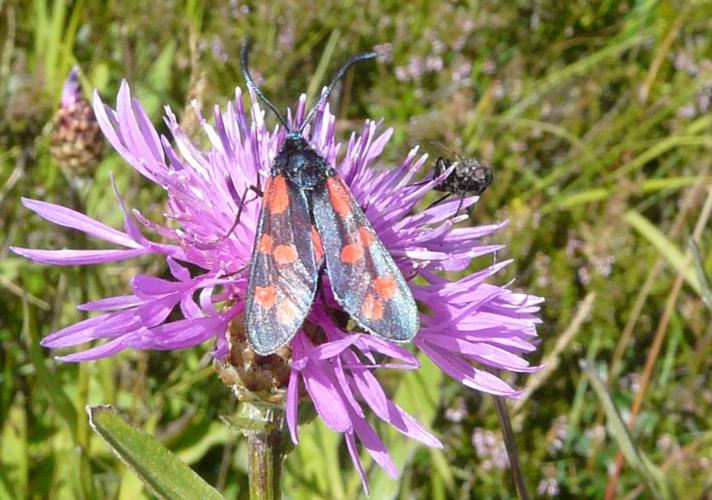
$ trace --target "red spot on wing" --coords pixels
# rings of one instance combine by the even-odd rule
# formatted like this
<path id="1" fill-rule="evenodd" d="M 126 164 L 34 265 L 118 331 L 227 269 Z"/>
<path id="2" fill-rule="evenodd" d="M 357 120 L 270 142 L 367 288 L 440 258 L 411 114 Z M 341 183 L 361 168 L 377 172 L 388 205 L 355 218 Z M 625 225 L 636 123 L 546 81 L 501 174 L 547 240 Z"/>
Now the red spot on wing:
<path id="1" fill-rule="evenodd" d="M 372 321 L 376 321 L 382 319 L 384 311 L 382 301 L 376 298 L 372 294 L 368 294 L 364 299 L 361 308 L 361 312 L 365 318 Z"/>
<path id="2" fill-rule="evenodd" d="M 258 241 L 257 248 L 259 253 L 267 255 L 272 252 L 272 237 L 268 234 L 264 234 L 260 236 Z"/>
<path id="3" fill-rule="evenodd" d="M 267 287 L 255 286 L 255 302 L 260 306 L 266 309 L 268 309 L 273 306 L 276 298 L 276 288 L 273 286 L 265 286 Z"/>
<path id="4" fill-rule="evenodd" d="M 364 246 L 368 247 L 372 244 L 376 237 L 371 230 L 363 226 L 359 227 L 359 233 Z"/>
<path id="5" fill-rule="evenodd" d="M 395 294 L 397 286 L 394 276 L 378 276 L 374 281 L 375 289 L 377 294 L 382 298 L 386 300 L 392 298 Z"/>
<path id="6" fill-rule="evenodd" d="M 282 265 L 287 265 L 292 263 L 296 261 L 298 257 L 297 250 L 295 246 L 291 244 L 283 244 L 275 247 L 273 251 L 273 255 L 275 260 L 277 264 Z"/>
<path id="7" fill-rule="evenodd" d="M 342 248 L 340 256 L 341 261 L 347 264 L 354 264 L 360 260 L 364 256 L 364 251 L 363 247 L 360 242 L 355 242 L 346 245 Z"/>
<path id="8" fill-rule="evenodd" d="M 312 224 L 311 230 L 315 256 L 315 263 L 320 264 L 324 257 L 324 251 L 322 243 L 321 238 L 315 226 Z"/>
<path id="9" fill-rule="evenodd" d="M 343 216 L 347 216 L 351 213 L 350 196 L 348 189 L 341 180 L 335 177 L 329 177 L 327 180 L 327 188 L 331 205 L 338 215 Z"/>
<path id="10" fill-rule="evenodd" d="M 269 211 L 273 214 L 279 214 L 285 211 L 289 205 L 289 198 L 287 188 L 287 182 L 284 176 L 277 176 L 272 178 L 266 194 Z"/>
<path id="11" fill-rule="evenodd" d="M 293 303 L 289 299 L 285 299 L 279 303 L 277 307 L 276 314 L 277 319 L 281 324 L 286 325 L 290 325 L 294 323 L 296 319 L 297 314 L 297 310 Z"/>

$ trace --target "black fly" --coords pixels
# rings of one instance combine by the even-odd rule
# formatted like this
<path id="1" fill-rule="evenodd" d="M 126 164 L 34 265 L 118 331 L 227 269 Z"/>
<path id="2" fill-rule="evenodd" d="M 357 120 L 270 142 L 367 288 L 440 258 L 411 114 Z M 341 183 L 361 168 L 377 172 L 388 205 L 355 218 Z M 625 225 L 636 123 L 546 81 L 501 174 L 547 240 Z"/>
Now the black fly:
<path id="1" fill-rule="evenodd" d="M 460 195 L 460 201 L 455 215 L 457 215 L 462 207 L 465 196 L 469 193 L 479 196 L 493 183 L 493 175 L 492 170 L 487 162 L 473 158 L 457 156 L 455 161 L 442 157 L 438 157 L 435 164 L 433 178 L 437 178 L 452 167 L 454 167 L 447 177 L 434 187 L 435 190 L 446 194 L 430 206 L 432 206 L 441 202 L 453 195 Z"/>

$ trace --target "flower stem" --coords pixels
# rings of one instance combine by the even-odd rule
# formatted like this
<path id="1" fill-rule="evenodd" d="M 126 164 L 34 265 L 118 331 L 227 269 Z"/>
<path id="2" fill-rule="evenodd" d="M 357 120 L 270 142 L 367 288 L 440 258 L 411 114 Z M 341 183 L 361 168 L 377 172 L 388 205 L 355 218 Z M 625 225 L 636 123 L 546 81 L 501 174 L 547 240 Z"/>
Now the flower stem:
<path id="1" fill-rule="evenodd" d="M 499 421 L 515 484 L 520 500 L 529 500 L 529 495 L 523 473 L 519 456 L 517 445 L 512 426 L 505 398 L 497 396 L 494 399 Z M 499 377 L 498 370 L 489 368 L 488 371 Z"/>
<path id="2" fill-rule="evenodd" d="M 259 432 L 251 434 L 248 438 L 249 458 L 248 469 L 250 496 L 250 500 L 278 500 L 281 496 L 281 485 L 282 439 L 281 431 L 275 431 L 269 432 Z"/>
<path id="3" fill-rule="evenodd" d="M 250 500 L 279 500 L 281 496 L 281 473 L 285 449 L 283 429 L 284 414 L 283 409 L 257 402 L 241 402 L 236 419 L 230 419 L 229 423 L 240 430 L 248 439 L 248 473 Z"/>
<path id="4" fill-rule="evenodd" d="M 495 397 L 495 404 L 501 427 L 503 434 L 505 445 L 507 451 L 514 480 L 519 496 L 520 500 L 528 500 L 529 496 L 519 458 L 518 450 L 505 400 L 503 397 Z"/>

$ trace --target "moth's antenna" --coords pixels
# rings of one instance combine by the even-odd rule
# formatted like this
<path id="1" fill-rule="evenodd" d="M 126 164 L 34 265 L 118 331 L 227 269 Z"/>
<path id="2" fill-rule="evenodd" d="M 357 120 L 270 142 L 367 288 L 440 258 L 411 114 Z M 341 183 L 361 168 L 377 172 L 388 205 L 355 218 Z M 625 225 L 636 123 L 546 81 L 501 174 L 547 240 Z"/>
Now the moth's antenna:
<path id="1" fill-rule="evenodd" d="M 305 127 L 310 121 L 323 103 L 328 97 L 336 85 L 352 65 L 362 60 L 372 59 L 380 56 L 381 54 L 374 52 L 365 52 L 350 58 L 339 70 L 327 88 L 326 92 L 322 94 L 320 98 L 317 102 L 311 109 L 305 119 L 298 129 L 301 133 Z"/>
<path id="2" fill-rule="evenodd" d="M 276 108 L 259 89 L 254 82 L 249 72 L 248 63 L 249 38 L 245 38 L 242 44 L 241 51 L 241 67 L 243 76 L 245 79 L 249 88 L 268 106 L 287 130 L 290 130 L 284 117 L 280 114 Z"/>

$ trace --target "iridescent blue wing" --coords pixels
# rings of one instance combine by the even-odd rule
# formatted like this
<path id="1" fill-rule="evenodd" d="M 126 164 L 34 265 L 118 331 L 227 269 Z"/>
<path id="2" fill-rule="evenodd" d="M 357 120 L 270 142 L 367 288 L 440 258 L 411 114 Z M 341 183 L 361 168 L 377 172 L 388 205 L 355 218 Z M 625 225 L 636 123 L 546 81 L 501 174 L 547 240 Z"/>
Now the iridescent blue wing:
<path id="1" fill-rule="evenodd" d="M 419 323 L 417 307 L 411 292 L 402 274 L 344 182 L 340 177 L 335 175 L 327 178 L 324 185 L 314 190 L 312 198 L 314 221 L 322 242 L 326 263 L 326 270 L 335 298 L 344 309 L 360 326 L 371 333 L 394 341 L 409 341 L 417 334 Z"/>
<path id="2" fill-rule="evenodd" d="M 306 192 L 294 186 L 281 174 L 268 179 L 265 190 L 249 270 L 246 316 L 246 329 L 248 338 L 255 351 L 261 355 L 271 354 L 292 339 L 302 324 L 311 307 L 317 287 L 320 256 L 315 255 L 314 229 L 311 222 L 309 203 Z"/>

